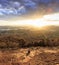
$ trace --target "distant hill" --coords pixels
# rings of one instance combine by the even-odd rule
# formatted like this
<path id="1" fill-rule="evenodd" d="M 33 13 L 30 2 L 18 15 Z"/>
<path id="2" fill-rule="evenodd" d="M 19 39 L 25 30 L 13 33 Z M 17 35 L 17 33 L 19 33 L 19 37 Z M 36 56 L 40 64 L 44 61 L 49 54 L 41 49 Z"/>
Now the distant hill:
<path id="1" fill-rule="evenodd" d="M 43 29 L 38 29 L 31 27 L 26 27 L 28 26 L 24 27 L 16 27 L 4 26 L 0 26 L 0 47 L 13 47 L 11 48 L 16 47 L 29 46 L 34 46 L 32 45 L 36 46 L 40 45 L 44 46 L 45 45 L 50 46 L 48 45 L 53 46 L 58 46 L 59 44 L 59 26 L 48 26 L 41 28 Z"/>
<path id="2" fill-rule="evenodd" d="M 42 28 L 37 29 L 37 28 L 25 26 L 20 27 L 22 26 L 17 27 L 9 26 L 0 26 L 0 32 L 1 34 L 4 34 L 2 33 L 1 32 L 4 32 L 5 35 L 5 33 L 9 34 L 13 34 L 13 33 L 21 35 L 23 34 L 23 36 L 26 35 L 26 38 L 28 34 L 31 39 L 30 35 L 31 37 L 31 34 L 34 38 L 34 36 L 38 36 L 43 34 L 47 36 L 47 37 L 51 37 L 49 36 L 54 37 L 59 37 L 59 26 L 46 26 Z M 34 35 L 33 36 L 33 34 L 34 34 Z"/>

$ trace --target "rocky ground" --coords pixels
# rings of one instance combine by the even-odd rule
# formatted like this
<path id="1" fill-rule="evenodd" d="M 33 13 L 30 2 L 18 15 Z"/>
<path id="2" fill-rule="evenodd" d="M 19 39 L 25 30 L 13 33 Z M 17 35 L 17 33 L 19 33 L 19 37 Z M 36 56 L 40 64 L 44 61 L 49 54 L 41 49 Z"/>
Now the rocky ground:
<path id="1" fill-rule="evenodd" d="M 6 49 L 4 50 L 5 49 L 0 49 L 0 65 L 59 65 L 59 47 L 52 47 L 54 48 L 48 47 L 32 47 L 30 48 L 26 48 L 16 49 L 10 50 L 12 49 Z"/>

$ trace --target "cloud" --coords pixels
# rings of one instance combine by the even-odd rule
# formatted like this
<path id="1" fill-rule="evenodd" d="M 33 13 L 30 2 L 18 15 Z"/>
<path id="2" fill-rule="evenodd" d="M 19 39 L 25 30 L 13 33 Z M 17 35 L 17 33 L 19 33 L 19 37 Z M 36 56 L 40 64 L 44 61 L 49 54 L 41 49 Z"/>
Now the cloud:
<path id="1" fill-rule="evenodd" d="M 45 14 L 47 11 L 48 13 L 51 12 L 59 12 L 59 0 L 0 0 L 0 16 L 5 15 L 23 15 L 30 12 L 31 10 L 32 12 L 37 10 L 38 12 L 42 11 L 41 12 L 45 10 Z"/>
<path id="2" fill-rule="evenodd" d="M 28 7 L 29 8 L 33 8 L 37 7 L 35 2 L 34 2 L 30 0 L 25 0 L 24 2 L 24 6 Z"/>

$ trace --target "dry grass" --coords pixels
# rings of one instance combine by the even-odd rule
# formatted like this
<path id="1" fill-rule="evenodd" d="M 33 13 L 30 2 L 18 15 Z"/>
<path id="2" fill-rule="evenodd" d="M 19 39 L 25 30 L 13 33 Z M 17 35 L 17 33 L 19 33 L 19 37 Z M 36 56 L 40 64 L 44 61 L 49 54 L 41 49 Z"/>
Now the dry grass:
<path id="1" fill-rule="evenodd" d="M 59 48 L 55 47 L 51 48 L 45 47 L 47 48 L 41 47 L 34 47 L 36 48 L 33 47 L 31 48 L 20 49 L 14 50 L 0 50 L 0 65 L 49 65 L 47 64 L 51 65 L 55 65 L 59 64 Z M 28 52 L 28 51 L 30 51 L 29 55 Z M 28 54 L 28 55 L 27 56 L 27 54 Z"/>

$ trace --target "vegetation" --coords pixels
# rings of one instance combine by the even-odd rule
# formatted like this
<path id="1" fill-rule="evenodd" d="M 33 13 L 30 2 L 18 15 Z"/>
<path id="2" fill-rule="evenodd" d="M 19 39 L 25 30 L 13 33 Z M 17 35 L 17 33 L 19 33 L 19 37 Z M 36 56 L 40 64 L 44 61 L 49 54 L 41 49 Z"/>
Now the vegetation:
<path id="1" fill-rule="evenodd" d="M 26 47 L 30 47 L 43 46 L 43 47 L 48 46 L 59 46 L 59 39 L 55 38 L 57 39 L 39 39 L 38 41 L 34 41 L 30 43 L 29 43 L 23 39 L 19 39 L 11 37 L 2 37 L 4 38 L 0 38 L 0 48 L 15 48 L 19 47 L 17 48 Z"/>
<path id="2" fill-rule="evenodd" d="M 11 28 L 13 27 L 8 27 L 8 31 L 7 28 L 7 27 L 2 28 L 1 26 L 0 29 L 0 48 L 17 48 L 26 47 L 30 47 L 35 46 L 33 47 L 40 46 L 44 46 L 42 47 L 49 46 L 59 46 L 59 29 L 58 31 L 59 27 L 47 27 L 47 29 L 45 28 L 41 30 L 36 30 L 32 29 L 34 30 L 28 29 L 21 28 L 23 29 L 19 28 L 13 28 L 15 27 Z M 9 31 L 9 29 L 10 29 L 10 30 Z"/>

